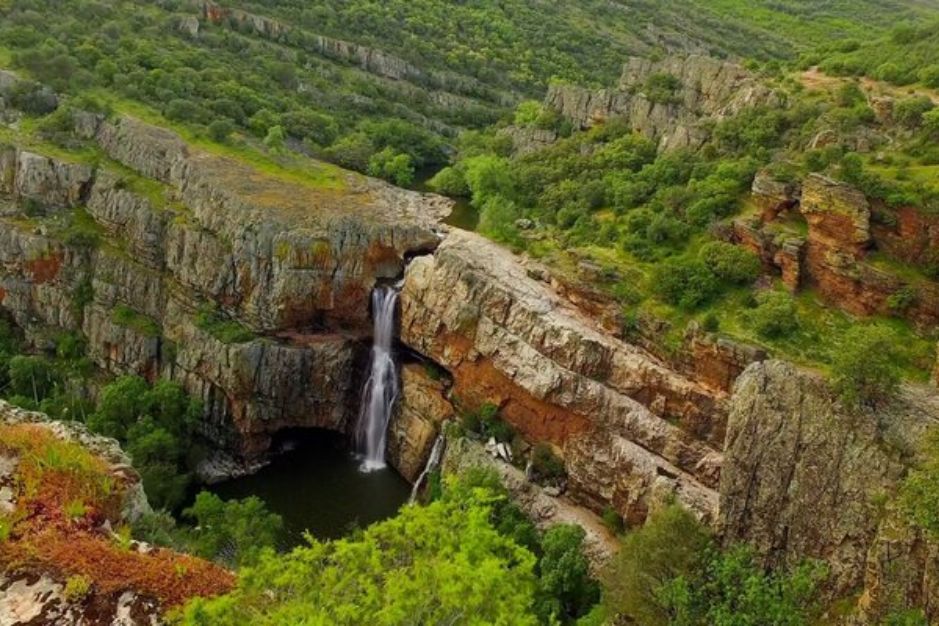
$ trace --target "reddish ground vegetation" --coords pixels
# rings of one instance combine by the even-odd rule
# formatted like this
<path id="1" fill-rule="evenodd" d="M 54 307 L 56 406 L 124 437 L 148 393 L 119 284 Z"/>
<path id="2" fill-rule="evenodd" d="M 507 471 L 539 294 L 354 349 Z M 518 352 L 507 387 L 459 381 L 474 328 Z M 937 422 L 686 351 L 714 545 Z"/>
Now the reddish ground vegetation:
<path id="1" fill-rule="evenodd" d="M 108 529 L 121 526 L 120 512 L 127 488 L 139 479 L 125 468 L 114 468 L 81 446 L 58 438 L 40 425 L 0 426 L 0 453 L 18 459 L 11 481 L 15 494 L 16 509 L 11 518 L 11 529 L 7 540 L 0 542 L 0 570 L 45 573 L 61 579 L 80 574 L 93 582 L 94 593 L 108 595 L 127 590 L 156 599 L 164 609 L 180 605 L 192 597 L 218 595 L 231 589 L 235 581 L 232 573 L 207 561 L 163 549 L 153 549 L 145 553 L 132 550 L 129 541 L 122 541 Z"/>

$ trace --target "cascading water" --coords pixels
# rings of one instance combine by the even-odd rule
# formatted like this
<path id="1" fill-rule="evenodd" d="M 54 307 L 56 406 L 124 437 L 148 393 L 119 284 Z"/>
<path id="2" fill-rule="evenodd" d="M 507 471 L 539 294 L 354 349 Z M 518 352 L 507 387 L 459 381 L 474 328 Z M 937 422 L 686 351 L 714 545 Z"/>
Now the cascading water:
<path id="1" fill-rule="evenodd" d="M 357 449 L 363 460 L 362 471 L 371 471 L 384 468 L 387 428 L 399 391 L 398 373 L 392 349 L 395 329 L 395 318 L 399 292 L 395 287 L 383 286 L 375 289 L 372 294 L 374 334 L 369 377 L 364 387 L 355 437 Z"/>

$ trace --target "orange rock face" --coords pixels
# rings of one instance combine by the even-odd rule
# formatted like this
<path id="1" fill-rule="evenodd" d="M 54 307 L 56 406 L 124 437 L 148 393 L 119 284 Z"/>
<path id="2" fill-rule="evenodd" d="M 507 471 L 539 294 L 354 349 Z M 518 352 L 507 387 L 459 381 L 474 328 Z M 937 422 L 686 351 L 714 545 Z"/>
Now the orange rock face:
<path id="1" fill-rule="evenodd" d="M 651 497 L 673 493 L 704 518 L 713 519 L 721 455 L 704 441 L 723 432 L 724 394 L 681 376 L 643 350 L 612 337 L 552 291 L 546 283 L 531 278 L 513 254 L 476 235 L 455 230 L 444 241 L 433 256 L 418 257 L 409 265 L 401 298 L 402 309 L 401 338 L 406 344 L 440 364 L 453 377 L 454 395 L 474 407 L 486 401 L 500 405 L 502 416 L 531 443 L 550 442 L 562 449 L 569 472 L 572 495 L 597 510 L 614 505 L 623 515 L 642 516 Z"/>

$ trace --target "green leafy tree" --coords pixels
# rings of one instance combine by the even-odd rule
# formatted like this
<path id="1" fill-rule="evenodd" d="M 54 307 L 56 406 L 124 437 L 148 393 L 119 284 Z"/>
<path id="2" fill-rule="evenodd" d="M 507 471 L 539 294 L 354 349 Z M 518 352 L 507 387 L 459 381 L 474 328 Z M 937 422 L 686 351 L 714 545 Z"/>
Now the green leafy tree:
<path id="1" fill-rule="evenodd" d="M 281 152 L 285 149 L 286 133 L 281 125 L 276 125 L 269 128 L 263 142 L 265 146 L 267 146 L 270 151 L 276 154 Z"/>
<path id="2" fill-rule="evenodd" d="M 723 242 L 711 242 L 704 245 L 699 252 L 699 259 L 706 264 L 718 279 L 734 285 L 745 285 L 756 280 L 760 273 L 761 266 L 759 258 L 751 251 L 743 247 Z"/>
<path id="3" fill-rule="evenodd" d="M 766 339 L 777 339 L 790 335 L 799 328 L 799 319 L 793 298 L 787 293 L 776 291 L 760 292 L 756 298 L 758 305 L 749 315 L 749 320 L 757 334 Z"/>
<path id="4" fill-rule="evenodd" d="M 552 618 L 568 622 L 587 614 L 599 600 L 599 584 L 590 576 L 589 563 L 583 551 L 585 531 L 578 525 L 557 525 L 547 531 L 541 541 L 542 554 L 538 564 L 539 576 L 538 611 L 543 623 L 549 623 Z"/>
<path id="5" fill-rule="evenodd" d="M 832 384 L 845 404 L 850 407 L 874 407 L 891 401 L 898 392 L 901 376 L 897 363 L 899 359 L 896 334 L 886 326 L 870 325 L 866 326 L 856 326 L 847 331 L 836 348 L 832 358 Z"/>
<path id="6" fill-rule="evenodd" d="M 146 395 L 149 388 L 145 380 L 137 376 L 123 376 L 106 386 L 102 391 L 97 410 L 88 418 L 88 425 L 93 431 L 122 441 L 126 440 L 127 432 L 130 427 L 144 411 Z"/>
<path id="7" fill-rule="evenodd" d="M 411 158 L 408 154 L 397 153 L 390 147 L 377 152 L 370 158 L 367 170 L 368 175 L 383 178 L 400 186 L 407 186 L 413 183 L 415 173 Z"/>
<path id="8" fill-rule="evenodd" d="M 665 584 L 657 594 L 669 613 L 671 626 L 807 626 L 814 623 L 818 608 L 818 597 L 819 586 L 827 576 L 825 564 L 812 562 L 803 564 L 790 571 L 767 573 L 757 563 L 750 548 L 737 546 L 724 553 L 713 551 L 704 567 L 688 576 L 681 576 Z"/>
<path id="9" fill-rule="evenodd" d="M 52 363 L 46 358 L 39 356 L 16 355 L 11 358 L 8 366 L 11 395 L 17 395 L 29 398 L 36 404 L 53 394 L 56 387 L 60 384 L 59 377 Z"/>
<path id="10" fill-rule="evenodd" d="M 268 511 L 263 501 L 253 496 L 245 499 L 224 501 L 211 492 L 203 491 L 197 495 L 193 505 L 183 511 L 183 517 L 192 520 L 194 527 L 187 532 L 187 544 L 193 553 L 208 559 L 219 561 L 227 565 L 240 567 L 257 562 L 264 550 L 275 547 L 283 528 L 283 521 L 278 515 Z"/>
<path id="11" fill-rule="evenodd" d="M 671 259 L 659 265 L 654 274 L 653 282 L 655 291 L 665 302 L 687 310 L 693 310 L 712 300 L 720 291 L 720 282 L 712 270 L 702 261 L 698 259 Z"/>
<path id="12" fill-rule="evenodd" d="M 240 570 L 238 586 L 231 594 L 213 599 L 196 599 L 185 609 L 184 625 L 238 626 L 248 623 L 253 625 L 310 624 L 391 626 L 406 623 L 435 624 L 500 624 L 508 626 L 536 625 L 533 609 L 537 582 L 534 571 L 535 559 L 531 553 L 497 531 L 490 524 L 492 494 L 484 488 L 451 490 L 452 495 L 425 506 L 406 506 L 395 518 L 371 526 L 356 536 L 323 543 L 310 538 L 310 545 L 281 556 L 265 551 L 256 564 Z"/>
<path id="13" fill-rule="evenodd" d="M 629 533 L 624 539 L 620 550 L 614 557 L 604 577 L 603 602 L 607 615 L 626 618 L 644 626 L 669 626 L 671 618 L 669 608 L 661 599 L 660 590 L 672 581 L 696 571 L 703 564 L 707 551 L 712 545 L 712 539 L 706 530 L 692 515 L 679 505 L 673 504 L 653 514 L 642 527 Z"/>

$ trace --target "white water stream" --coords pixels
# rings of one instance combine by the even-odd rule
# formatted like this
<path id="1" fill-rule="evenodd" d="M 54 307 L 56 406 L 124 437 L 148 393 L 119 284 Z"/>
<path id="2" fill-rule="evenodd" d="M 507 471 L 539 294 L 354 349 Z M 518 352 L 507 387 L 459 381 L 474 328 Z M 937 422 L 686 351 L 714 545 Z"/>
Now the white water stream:
<path id="1" fill-rule="evenodd" d="M 372 303 L 374 323 L 374 335 L 371 356 L 370 373 L 364 388 L 355 436 L 356 448 L 362 458 L 362 471 L 371 471 L 384 468 L 387 430 L 389 421 L 399 394 L 398 372 L 393 353 L 396 311 L 399 293 L 395 287 L 383 286 L 372 291 Z"/>

